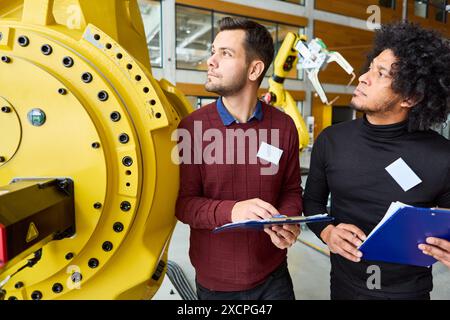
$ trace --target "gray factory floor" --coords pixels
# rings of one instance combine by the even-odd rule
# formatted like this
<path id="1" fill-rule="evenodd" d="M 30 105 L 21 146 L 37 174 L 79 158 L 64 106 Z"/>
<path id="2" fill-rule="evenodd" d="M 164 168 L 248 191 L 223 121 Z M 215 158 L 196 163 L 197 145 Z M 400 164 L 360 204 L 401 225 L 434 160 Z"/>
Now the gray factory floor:
<path id="1" fill-rule="evenodd" d="M 296 299 L 301 300 L 329 300 L 329 275 L 330 267 L 329 258 L 323 254 L 298 241 L 297 243 L 289 249 L 288 256 L 288 260 L 289 268 L 293 281 Z M 188 252 L 189 246 L 189 227 L 179 222 L 175 229 L 169 250 L 169 260 L 176 262 L 182 269 L 191 287 L 195 289 L 195 272 L 189 260 Z M 433 268 L 434 280 L 434 289 L 431 294 L 432 299 L 441 300 L 450 300 L 450 270 L 440 263 L 436 263 Z M 168 276 L 166 276 L 161 287 L 153 299 L 162 300 L 181 300 L 180 295 L 170 281 Z M 303 230 L 298 240 L 306 241 L 322 249 L 327 249 L 325 245 L 320 241 L 316 237 L 310 230 Z"/>

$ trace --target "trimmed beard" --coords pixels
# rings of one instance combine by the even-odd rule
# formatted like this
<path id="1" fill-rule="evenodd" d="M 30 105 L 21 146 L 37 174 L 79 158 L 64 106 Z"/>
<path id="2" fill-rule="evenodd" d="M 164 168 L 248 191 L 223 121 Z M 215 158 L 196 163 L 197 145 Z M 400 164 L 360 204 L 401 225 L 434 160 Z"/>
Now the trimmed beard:
<path id="1" fill-rule="evenodd" d="M 233 84 L 226 86 L 219 84 L 213 84 L 209 82 L 206 82 L 205 87 L 206 91 L 215 93 L 219 95 L 220 96 L 225 96 L 223 97 L 231 96 L 237 93 L 242 90 L 245 86 L 247 81 L 247 70 L 244 71 L 246 72 L 242 72 L 240 77 L 234 80 Z"/>
<path id="2" fill-rule="evenodd" d="M 394 99 L 396 98 L 384 103 L 384 107 L 385 106 L 383 109 L 375 110 L 370 110 L 366 107 L 363 105 L 358 105 L 352 102 L 353 100 L 350 102 L 349 107 L 357 111 L 362 112 L 369 115 L 381 112 L 391 111 L 399 101 L 399 99 Z"/>

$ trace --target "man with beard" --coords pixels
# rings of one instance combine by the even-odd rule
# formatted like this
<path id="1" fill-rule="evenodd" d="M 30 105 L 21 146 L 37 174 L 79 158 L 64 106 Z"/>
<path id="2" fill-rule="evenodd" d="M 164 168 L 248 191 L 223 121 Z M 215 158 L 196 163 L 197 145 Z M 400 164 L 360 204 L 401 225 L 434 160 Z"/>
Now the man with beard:
<path id="1" fill-rule="evenodd" d="M 357 248 L 371 231 L 382 219 L 391 202 L 399 201 L 413 206 L 450 208 L 450 142 L 431 129 L 445 122 L 449 113 L 450 71 L 450 42 L 437 33 L 406 22 L 400 22 L 384 26 L 376 32 L 374 49 L 368 56 L 369 69 L 360 78 L 351 103 L 355 109 L 364 113 L 363 118 L 329 127 L 320 134 L 313 148 L 310 171 L 305 188 L 304 201 L 304 211 L 307 216 L 325 212 L 329 194 L 331 193 L 331 214 L 335 219 L 333 223 L 314 224 L 309 227 L 328 245 L 331 252 L 331 299 L 429 299 L 432 288 L 432 269 L 428 268 L 366 260 Z M 409 188 L 402 189 L 402 179 L 390 174 L 385 168 L 400 159 L 402 170 L 412 172 L 420 178 L 421 182 Z M 419 247 L 430 254 L 437 254 L 445 262 L 443 254 L 445 242 L 428 239 L 433 247 Z M 374 286 L 372 280 L 373 270 L 378 270 L 379 285 Z"/>
<path id="2" fill-rule="evenodd" d="M 190 137 L 196 137 L 196 124 L 200 123 L 204 133 L 214 136 L 217 147 L 215 156 L 225 154 L 212 162 L 205 159 L 199 163 L 182 163 L 180 167 L 180 187 L 176 210 L 177 219 L 190 225 L 190 259 L 196 271 L 197 292 L 199 299 L 226 299 L 247 300 L 294 299 L 293 285 L 287 266 L 286 251 L 295 241 L 300 232 L 299 225 L 282 225 L 263 231 L 245 230 L 212 233 L 213 229 L 227 223 L 253 219 L 264 219 L 280 214 L 291 216 L 300 214 L 302 210 L 298 135 L 293 120 L 282 112 L 258 100 L 257 91 L 265 74 L 273 59 L 274 51 L 272 37 L 264 27 L 252 21 L 240 18 L 235 19 L 227 17 L 219 21 L 219 31 L 212 45 L 212 51 L 208 63 L 206 90 L 217 93 L 220 97 L 216 102 L 202 107 L 181 121 L 178 130 L 187 130 Z M 281 152 L 281 158 L 260 156 L 268 163 L 256 158 L 257 151 L 264 146 L 273 155 Z M 199 148 L 190 148 L 191 160 L 205 153 L 207 145 L 203 140 Z M 228 139 L 230 131 L 245 144 L 235 143 L 230 148 Z M 264 170 L 269 163 L 274 169 L 269 175 Z M 179 152 L 182 159 L 185 155 L 184 148 Z M 243 154 L 242 161 L 236 160 L 236 152 L 238 157 Z M 257 141 L 249 138 L 253 134 L 257 136 Z M 265 139 L 263 133 L 269 133 Z"/>

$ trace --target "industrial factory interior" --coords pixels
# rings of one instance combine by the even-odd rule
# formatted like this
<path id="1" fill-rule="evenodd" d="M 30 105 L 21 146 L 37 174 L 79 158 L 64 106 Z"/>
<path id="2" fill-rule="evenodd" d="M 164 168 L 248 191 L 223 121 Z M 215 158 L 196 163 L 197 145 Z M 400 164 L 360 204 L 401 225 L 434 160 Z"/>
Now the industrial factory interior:
<path id="1" fill-rule="evenodd" d="M 0 3 L 0 300 L 450 300 L 450 0 L 5 0 Z M 239 142 L 229 147 L 229 131 Z"/>

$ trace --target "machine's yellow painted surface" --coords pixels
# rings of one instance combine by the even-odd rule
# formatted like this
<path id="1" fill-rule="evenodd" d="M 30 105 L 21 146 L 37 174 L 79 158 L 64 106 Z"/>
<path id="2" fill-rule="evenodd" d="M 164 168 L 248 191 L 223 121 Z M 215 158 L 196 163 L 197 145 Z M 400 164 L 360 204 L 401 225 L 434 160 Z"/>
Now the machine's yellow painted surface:
<path id="1" fill-rule="evenodd" d="M 16 111 L 6 100 L 0 97 L 0 106 L 3 110 L 0 113 L 0 157 L 2 158 L 0 161 L 0 167 L 7 163 L 11 159 L 12 159 L 19 147 L 21 140 L 22 133 L 20 120 L 18 115 Z"/>
<path id="2" fill-rule="evenodd" d="M 332 125 L 332 108 L 334 108 L 330 105 L 322 104 L 318 104 L 313 107 L 312 112 L 313 117 L 314 115 L 315 123 L 315 128 L 314 130 L 315 134 L 314 138 L 316 139 L 319 133 L 325 129 L 326 128 Z"/>
<path id="3" fill-rule="evenodd" d="M 40 177 L 68 177 L 75 182 L 76 235 L 72 238 L 50 242 L 43 247 L 42 259 L 32 268 L 25 269 L 15 276 L 5 287 L 7 298 L 30 299 L 33 292 L 40 291 L 43 299 L 129 299 L 150 298 L 156 291 L 163 279 L 151 280 L 159 261 L 167 259 L 166 251 L 175 222 L 174 213 L 178 182 L 178 168 L 171 160 L 171 151 L 175 144 L 170 138 L 181 117 L 190 112 L 182 97 L 176 98 L 177 92 L 166 95 L 171 86 L 167 82 L 163 87 L 152 77 L 143 27 L 136 1 L 114 0 L 8 0 L 0 2 L 0 56 L 9 57 L 9 62 L 0 62 L 0 104 L 10 106 L 12 113 L 0 113 L 0 152 L 5 153 L 6 163 L 0 165 L 0 185 L 7 185 L 13 178 Z M 46 121 L 42 126 L 33 126 L 26 117 L 34 107 L 45 111 Z M 0 270 L 0 281 L 27 262 L 23 260 Z M 73 283 L 71 276 L 75 271 L 82 274 L 82 282 Z M 52 288 L 57 282 L 65 287 L 61 293 L 52 292 Z M 99 259 L 98 267 L 93 268 L 88 265 L 91 258 Z M 123 224 L 123 231 L 117 233 L 112 227 L 118 222 Z M 81 79 L 84 73 L 90 73 L 93 80 L 87 83 Z M 44 45 L 51 46 L 51 54 L 46 55 L 41 52 Z M 19 37 L 27 37 L 29 44 L 24 46 L 19 45 Z M 119 121 L 113 121 L 111 117 L 114 112 L 121 114 Z M 98 95 L 103 91 L 107 93 L 107 100 L 101 101 Z M 125 133 L 129 141 L 123 144 L 118 138 Z M 103 247 L 108 240 L 113 248 L 107 252 Z M 13 285 L 20 281 L 25 285 L 17 290 Z M 130 206 L 129 210 L 120 209 L 126 201 Z M 73 259 L 66 259 L 67 253 L 73 253 Z M 74 64 L 67 63 L 66 57 L 70 57 Z M 133 162 L 125 164 L 128 156 Z"/>
<path id="4" fill-rule="evenodd" d="M 1 0 L 0 5 L 0 56 L 5 58 L 0 63 L 0 107 L 10 107 L 10 112 L 0 112 L 0 153 L 5 159 L 0 165 L 0 185 L 9 184 L 13 178 L 69 178 L 74 181 L 75 195 L 76 234 L 71 238 L 49 242 L 43 247 L 42 258 L 34 267 L 25 269 L 19 273 L 5 286 L 6 298 L 31 299 L 35 292 L 41 293 L 43 299 L 147 299 L 152 297 L 161 284 L 164 274 L 152 280 L 159 263 L 167 260 L 167 250 L 175 222 L 174 214 L 179 177 L 178 166 L 170 159 L 175 143 L 170 137 L 181 119 L 194 110 L 176 87 L 165 80 L 157 81 L 152 76 L 144 29 L 136 0 Z M 286 90 L 271 81 L 271 87 L 279 99 L 274 106 L 281 107 L 293 118 L 299 132 L 301 149 L 308 144 L 307 128 L 294 100 Z M 26 259 L 6 264 L 0 271 L 0 282 L 26 263 Z M 40 109 L 45 113 L 46 121 L 40 126 L 31 125 L 27 115 L 34 109 Z M 52 289 L 55 284 L 62 284 L 63 291 L 56 294 Z M 79 272 L 82 276 L 81 282 L 74 282 L 71 276 Z M 123 232 L 112 229 L 118 223 L 123 224 Z M 100 263 L 95 268 L 88 262 L 95 258 Z M 279 63 L 275 62 L 275 70 L 283 76 Z M 23 282 L 23 287 L 15 288 L 17 282 Z"/>

